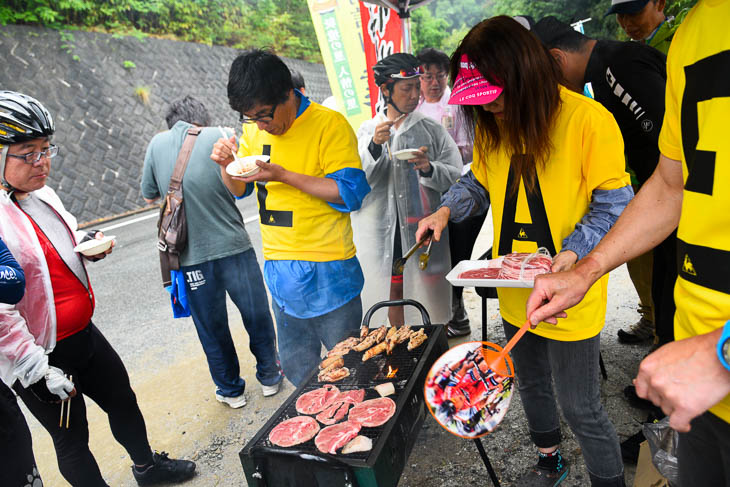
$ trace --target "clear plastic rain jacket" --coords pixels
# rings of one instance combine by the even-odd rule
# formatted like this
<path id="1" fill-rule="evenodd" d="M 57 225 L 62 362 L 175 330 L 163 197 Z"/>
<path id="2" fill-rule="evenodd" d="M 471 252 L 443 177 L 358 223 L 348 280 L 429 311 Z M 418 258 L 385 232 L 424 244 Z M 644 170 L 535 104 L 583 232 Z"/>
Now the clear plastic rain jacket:
<path id="1" fill-rule="evenodd" d="M 372 192 L 365 197 L 361 210 L 351 213 L 354 240 L 365 277 L 365 284 L 361 295 L 364 311 L 377 302 L 389 299 L 394 239 L 395 232 L 399 230 L 403 254 L 416 243 L 415 237 L 418 221 L 439 208 L 441 195 L 448 190 L 461 174 L 462 162 L 458 147 L 446 130 L 437 122 L 418 112 L 411 112 L 388 141 L 390 151 L 383 143 L 380 156 L 375 160 L 368 149 L 377 125 L 387 120 L 382 113 L 362 124 L 357 133 L 359 154 Z M 424 246 L 408 260 L 404 272 L 404 297 L 417 300 L 426 307 L 433 323 L 447 323 L 451 314 L 450 302 L 451 298 L 450 284 L 444 279 L 450 268 L 448 236 L 445 230 L 441 240 L 433 244 L 427 269 L 421 272 L 418 267 L 419 256 L 426 250 Z M 414 169 L 412 164 L 392 157 L 393 152 L 404 149 L 416 149 L 422 146 L 428 147 L 427 155 L 433 168 L 429 178 Z M 406 306 L 406 323 L 420 324 L 420 316 L 414 308 Z M 384 321 L 385 311 L 381 311 L 371 326 L 379 324 L 379 320 Z"/>
<path id="2" fill-rule="evenodd" d="M 22 300 L 15 305 L 0 304 L 0 377 L 9 387 L 18 379 L 25 388 L 42 379 L 48 367 L 48 354 L 54 349 L 56 342 L 56 321 L 54 299 L 49 272 L 45 258 L 36 234 L 29 219 L 12 201 L 8 192 L 0 190 L 0 235 L 23 269 L 26 279 L 26 291 Z M 80 241 L 87 233 L 78 231 L 76 219 L 66 211 L 56 193 L 48 185 L 32 193 L 53 208 L 63 219 L 76 236 L 76 242 Z"/>

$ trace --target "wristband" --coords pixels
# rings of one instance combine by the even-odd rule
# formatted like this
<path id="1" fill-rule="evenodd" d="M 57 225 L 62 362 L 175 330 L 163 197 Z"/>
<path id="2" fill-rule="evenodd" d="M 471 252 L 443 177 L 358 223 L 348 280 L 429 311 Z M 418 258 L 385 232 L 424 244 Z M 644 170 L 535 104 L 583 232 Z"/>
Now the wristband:
<path id="1" fill-rule="evenodd" d="M 723 331 L 719 340 L 717 344 L 717 355 L 719 360 L 724 367 L 730 372 L 730 319 L 725 325 Z"/>

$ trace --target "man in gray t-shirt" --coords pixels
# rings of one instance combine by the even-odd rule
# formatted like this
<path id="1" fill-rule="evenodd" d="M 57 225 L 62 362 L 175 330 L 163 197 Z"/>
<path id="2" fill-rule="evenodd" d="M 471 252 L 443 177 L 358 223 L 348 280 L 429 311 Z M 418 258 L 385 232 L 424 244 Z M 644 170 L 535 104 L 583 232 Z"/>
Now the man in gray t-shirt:
<path id="1" fill-rule="evenodd" d="M 217 387 L 216 399 L 235 408 L 246 405 L 244 394 L 245 382 L 240 376 L 239 362 L 229 329 L 225 298 L 227 292 L 239 310 L 250 339 L 250 348 L 257 361 L 256 377 L 262 385 L 264 397 L 277 393 L 282 377 L 277 361 L 275 334 L 261 272 L 234 198 L 222 182 L 220 167 L 209 159 L 213 146 L 220 136 L 218 129 L 206 127 L 198 135 L 183 178 L 183 203 L 187 220 L 188 238 L 187 246 L 180 257 L 180 271 L 173 271 L 173 280 L 183 285 L 187 295 L 190 311 L 206 356 L 213 381 Z M 155 135 L 148 146 L 144 163 L 141 189 L 144 200 L 150 203 L 166 194 L 178 155 L 189 128 L 209 125 L 210 118 L 204 104 L 189 96 L 172 103 L 165 117 L 170 130 Z"/>

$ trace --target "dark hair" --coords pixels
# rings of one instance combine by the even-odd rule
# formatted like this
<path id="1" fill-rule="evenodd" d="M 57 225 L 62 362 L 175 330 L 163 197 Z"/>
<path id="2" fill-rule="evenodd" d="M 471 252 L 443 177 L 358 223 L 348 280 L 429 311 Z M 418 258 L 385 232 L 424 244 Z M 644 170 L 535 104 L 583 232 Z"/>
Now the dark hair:
<path id="1" fill-rule="evenodd" d="M 560 107 L 559 85 L 562 81 L 562 75 L 557 63 L 537 38 L 511 17 L 499 16 L 481 22 L 472 28 L 462 41 L 451 57 L 450 75 L 452 82 L 459 73 L 461 56 L 466 54 L 477 69 L 490 83 L 503 87 L 504 111 L 504 120 L 497 121 L 492 113 L 477 106 L 463 105 L 462 109 L 467 123 L 475 132 L 475 148 L 485 154 L 489 151 L 505 150 L 511 159 L 511 166 L 516 175 L 510 193 L 516 194 L 522 176 L 528 191 L 534 190 L 536 167 L 546 165 L 552 148 L 551 137 L 551 128 Z"/>
<path id="2" fill-rule="evenodd" d="M 182 121 L 199 126 L 208 126 L 212 122 L 208 111 L 203 103 L 191 96 L 188 95 L 183 98 L 173 101 L 168 108 L 165 118 L 168 128 L 172 128 L 178 121 Z"/>
<path id="3" fill-rule="evenodd" d="M 268 51 L 257 49 L 242 52 L 234 61 L 231 66 L 227 88 L 229 103 L 232 109 L 241 113 L 248 111 L 256 105 L 277 105 L 286 101 L 290 91 L 294 88 L 291 74 L 288 68 L 279 57 Z"/>
<path id="4" fill-rule="evenodd" d="M 304 79 L 302 75 L 299 71 L 295 70 L 291 70 L 291 75 L 293 86 L 295 89 L 300 90 L 306 88 Z"/>
<path id="5" fill-rule="evenodd" d="M 549 49 L 557 48 L 557 49 L 568 52 L 579 52 L 583 50 L 586 45 L 591 39 L 554 17 L 550 16 L 542 19 L 533 26 L 531 30 L 543 43 Z"/>
<path id="6" fill-rule="evenodd" d="M 439 69 L 447 73 L 449 69 L 449 57 L 443 52 L 436 49 L 427 47 L 420 50 L 417 55 L 418 60 L 427 68 L 434 65 Z"/>

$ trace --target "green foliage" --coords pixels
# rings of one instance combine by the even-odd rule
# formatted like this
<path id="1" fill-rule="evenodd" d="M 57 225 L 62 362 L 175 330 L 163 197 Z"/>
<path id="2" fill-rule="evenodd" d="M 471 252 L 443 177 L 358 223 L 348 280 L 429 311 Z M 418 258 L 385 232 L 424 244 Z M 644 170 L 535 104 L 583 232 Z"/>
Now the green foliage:
<path id="1" fill-rule="evenodd" d="M 435 18 L 427 8 L 420 8 L 414 10 L 411 15 L 411 32 L 413 48 L 413 52 L 417 52 L 424 47 L 441 47 L 444 40 L 448 35 L 447 29 L 448 25 L 445 20 Z"/>
<path id="2" fill-rule="evenodd" d="M 238 48 L 269 47 L 281 55 L 316 61 L 322 61 L 306 0 L 4 0 L 0 10 L 0 23 L 33 24 L 58 28 L 62 25 L 112 32 L 116 36 L 131 35 L 141 39 L 148 35 L 159 36 L 212 45 L 224 45 Z"/>
<path id="3" fill-rule="evenodd" d="M 123 66 L 125 69 L 130 70 L 136 68 L 136 64 L 132 61 L 127 60 L 123 61 Z"/>

